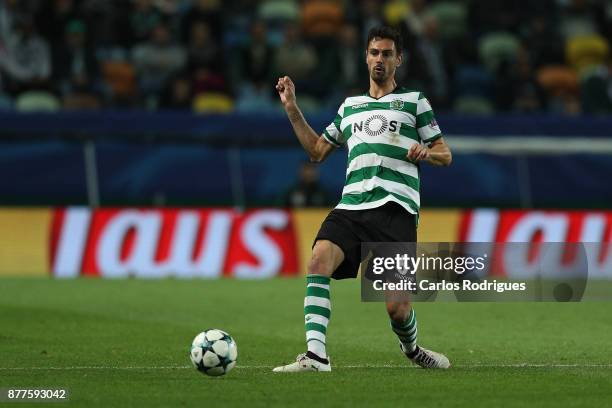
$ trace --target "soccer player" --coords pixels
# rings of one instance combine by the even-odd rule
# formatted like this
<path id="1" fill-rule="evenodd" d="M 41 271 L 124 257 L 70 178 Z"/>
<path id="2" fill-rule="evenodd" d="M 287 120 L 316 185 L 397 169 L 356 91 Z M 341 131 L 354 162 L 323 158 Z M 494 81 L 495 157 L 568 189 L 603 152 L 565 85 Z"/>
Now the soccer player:
<path id="1" fill-rule="evenodd" d="M 313 162 L 321 162 L 336 148 L 346 144 L 348 148 L 348 165 L 345 184 L 340 202 L 324 221 L 316 237 L 306 279 L 307 285 L 304 305 L 307 352 L 299 355 L 294 363 L 274 368 L 274 372 L 331 371 L 330 360 L 326 352 L 326 334 L 331 312 L 330 293 L 330 279 L 356 278 L 361 258 L 361 242 L 417 242 L 416 226 L 420 202 L 419 193 L 419 163 L 424 162 L 437 166 L 448 166 L 452 159 L 450 150 L 443 139 L 429 102 L 422 93 L 398 87 L 395 80 L 396 69 L 402 62 L 402 48 L 399 33 L 388 27 L 377 27 L 369 32 L 366 48 L 366 60 L 370 78 L 369 93 L 346 98 L 333 121 L 319 137 L 306 121 L 297 104 L 294 84 L 288 76 L 279 78 L 276 89 L 297 137 Z M 398 338 L 401 350 L 407 358 L 424 368 L 447 368 L 451 365 L 445 355 L 417 346 L 417 319 L 409 301 L 387 298 L 386 302 L 391 328 Z"/>

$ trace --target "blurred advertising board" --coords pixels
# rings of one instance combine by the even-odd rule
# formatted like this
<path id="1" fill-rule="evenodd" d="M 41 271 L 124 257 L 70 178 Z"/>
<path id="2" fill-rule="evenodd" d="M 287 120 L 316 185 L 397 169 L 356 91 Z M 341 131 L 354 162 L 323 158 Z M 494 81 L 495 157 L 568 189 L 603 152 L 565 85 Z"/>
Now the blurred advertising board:
<path id="1" fill-rule="evenodd" d="M 464 212 L 457 240 L 463 242 L 495 242 L 499 243 L 516 242 L 612 242 L 612 211 L 574 211 L 552 210 L 541 211 L 527 210 L 510 210 L 477 209 Z"/>
<path id="2" fill-rule="evenodd" d="M 52 209 L 31 209 L 5 208 L 0 210 L 0 276 L 50 275 L 61 278 L 84 276 L 119 278 L 133 277 L 142 278 L 211 278 L 230 277 L 252 279 L 297 275 L 305 273 L 313 239 L 329 209 L 290 210 L 275 208 L 259 208 L 242 211 L 231 208 L 114 208 L 92 209 L 85 207 L 67 207 Z M 612 240 L 612 211 L 544 211 L 476 209 L 472 210 L 423 210 L 420 216 L 419 242 L 592 242 L 599 261 L 605 263 L 612 258 L 609 244 Z"/>
<path id="3" fill-rule="evenodd" d="M 49 228 L 53 215 L 53 211 L 49 209 L 37 209 L 3 208 L 0 212 L 0 276 L 44 276 L 49 274 Z"/>
<path id="4" fill-rule="evenodd" d="M 127 277 L 158 278 L 166 277 L 189 278 L 216 278 L 226 276 L 254 279 L 296 274 L 298 270 L 295 232 L 290 211 L 279 209 L 259 209 L 242 212 L 228 208 L 194 209 L 133 209 L 129 208 L 90 210 L 86 208 L 68 208 L 55 211 L 51 233 L 51 270 L 56 277 L 97 276 L 116 278 Z"/>
<path id="5" fill-rule="evenodd" d="M 588 277 L 592 279 L 612 279 L 612 211 L 577 211 L 547 210 L 543 211 L 479 209 L 464 212 L 459 230 L 458 242 L 474 243 L 480 250 L 484 250 L 487 243 L 509 244 L 504 247 L 489 245 L 493 258 L 493 265 L 489 275 L 526 278 L 537 275 L 537 270 L 546 264 L 549 271 L 556 270 L 559 274 L 572 268 L 583 258 L 588 265 Z M 566 245 L 544 245 L 544 243 L 566 243 Z M 509 245 L 513 243 L 529 243 L 526 246 Z M 585 243 L 576 247 L 575 243 Z"/>

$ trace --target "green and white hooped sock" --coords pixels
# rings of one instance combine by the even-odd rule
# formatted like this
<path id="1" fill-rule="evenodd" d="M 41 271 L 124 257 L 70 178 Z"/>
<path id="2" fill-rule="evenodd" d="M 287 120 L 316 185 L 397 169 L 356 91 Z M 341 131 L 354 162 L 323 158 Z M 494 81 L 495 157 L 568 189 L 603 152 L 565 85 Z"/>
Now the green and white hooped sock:
<path id="1" fill-rule="evenodd" d="M 417 324 L 416 315 L 413 308 L 411 311 L 407 319 L 403 324 L 399 325 L 392 321 L 391 322 L 391 327 L 394 332 L 398 337 L 404 348 L 405 352 L 409 354 L 415 351 L 417 346 L 416 342 L 417 340 Z"/>
<path id="2" fill-rule="evenodd" d="M 308 275 L 306 279 L 307 283 L 306 295 L 304 302 L 305 326 L 306 336 L 308 351 L 315 354 L 323 359 L 327 359 L 326 350 L 326 333 L 331 312 L 330 293 L 330 278 L 322 275 Z"/>

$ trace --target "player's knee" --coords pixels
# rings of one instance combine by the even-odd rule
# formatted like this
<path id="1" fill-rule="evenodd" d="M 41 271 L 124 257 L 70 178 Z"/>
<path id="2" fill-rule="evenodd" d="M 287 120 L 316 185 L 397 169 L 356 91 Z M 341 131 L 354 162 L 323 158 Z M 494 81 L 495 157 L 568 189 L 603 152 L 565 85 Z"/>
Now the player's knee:
<path id="1" fill-rule="evenodd" d="M 317 253 L 313 253 L 308 266 L 308 274 L 311 274 L 327 276 L 331 276 L 332 272 L 333 272 L 331 263 L 329 259 L 323 254 Z"/>
<path id="2" fill-rule="evenodd" d="M 317 243 L 314 248 L 312 256 L 308 265 L 308 273 L 313 274 L 326 276 L 330 276 L 333 272 L 333 261 L 332 252 L 331 248 L 323 243 Z"/>
<path id="3" fill-rule="evenodd" d="M 411 309 L 411 306 L 409 302 L 387 302 L 386 306 L 389 317 L 393 322 L 400 324 L 404 323 L 408 317 Z"/>

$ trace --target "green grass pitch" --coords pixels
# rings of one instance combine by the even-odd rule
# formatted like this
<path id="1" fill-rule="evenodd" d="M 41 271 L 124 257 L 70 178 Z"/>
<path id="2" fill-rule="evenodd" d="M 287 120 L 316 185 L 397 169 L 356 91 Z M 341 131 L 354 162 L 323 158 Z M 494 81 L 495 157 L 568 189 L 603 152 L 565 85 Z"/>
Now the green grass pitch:
<path id="1" fill-rule="evenodd" d="M 279 279 L 260 281 L 216 280 L 96 280 L 0 279 L 0 387 L 38 388 L 65 387 L 71 392 L 67 406 L 102 407 L 261 406 L 339 406 L 478 407 L 507 406 L 564 407 L 603 406 L 612 402 L 612 320 L 610 303 L 438 303 L 416 304 L 420 344 L 447 354 L 454 365 L 450 370 L 435 372 L 412 367 L 400 352 L 381 303 L 360 303 L 359 281 L 332 282 L 332 316 L 328 336 L 328 349 L 333 365 L 332 373 L 272 374 L 271 366 L 290 361 L 305 348 L 303 325 L 304 279 Z M 209 378 L 191 368 L 188 353 L 192 337 L 205 328 L 218 328 L 228 331 L 238 343 L 238 366 L 225 377 Z"/>

